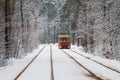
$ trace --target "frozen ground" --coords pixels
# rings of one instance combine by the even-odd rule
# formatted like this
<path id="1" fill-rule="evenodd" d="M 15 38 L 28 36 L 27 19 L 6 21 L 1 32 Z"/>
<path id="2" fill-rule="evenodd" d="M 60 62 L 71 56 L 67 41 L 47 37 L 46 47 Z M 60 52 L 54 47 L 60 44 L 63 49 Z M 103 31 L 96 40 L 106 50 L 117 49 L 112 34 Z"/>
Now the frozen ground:
<path id="1" fill-rule="evenodd" d="M 52 45 L 53 59 L 54 80 L 95 80 L 92 77 L 88 76 L 89 73 L 81 67 L 78 65 L 66 55 L 59 49 L 58 50 L 57 46 Z M 18 80 L 50 80 L 51 76 L 50 70 L 50 45 L 45 45 L 46 46 L 45 48 L 29 67 L 27 69 L 19 78 Z M 18 74 L 24 68 L 39 51 L 44 45 L 40 45 L 38 49 L 33 51 L 33 52 L 28 55 L 23 59 L 12 59 L 13 62 L 9 65 L 0 70 L 0 80 L 14 80 L 14 79 Z M 76 54 L 66 49 L 64 51 L 68 52 L 71 55 L 77 60 L 93 72 L 98 76 L 103 77 L 107 80 L 107 79 L 114 80 L 120 80 L 120 73 L 115 72 L 105 68 L 105 67 L 102 66 L 97 64 L 94 62 L 79 56 Z M 81 54 L 99 62 L 103 64 L 119 71 L 120 71 L 120 63 L 114 60 L 108 60 L 100 57 L 94 56 L 84 52 L 81 48 L 77 48 L 76 46 L 72 46 L 71 50 L 73 50 Z"/>

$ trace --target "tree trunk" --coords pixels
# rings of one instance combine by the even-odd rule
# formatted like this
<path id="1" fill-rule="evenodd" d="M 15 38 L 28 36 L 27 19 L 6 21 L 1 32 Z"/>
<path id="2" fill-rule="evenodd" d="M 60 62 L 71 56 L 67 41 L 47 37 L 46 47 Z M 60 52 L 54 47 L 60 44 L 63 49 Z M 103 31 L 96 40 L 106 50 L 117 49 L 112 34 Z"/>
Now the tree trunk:
<path id="1" fill-rule="evenodd" d="M 5 26 L 6 24 L 5 29 L 5 49 L 6 53 L 5 54 L 5 58 L 7 59 L 11 56 L 9 56 L 11 51 L 10 44 L 10 35 L 11 31 L 10 20 L 11 22 L 10 17 L 10 0 L 5 0 Z"/>
<path id="2" fill-rule="evenodd" d="M 20 30 L 22 35 L 21 38 L 21 42 L 20 42 L 22 46 L 21 45 L 22 49 L 21 47 L 23 53 L 24 53 L 23 48 L 24 50 L 24 24 L 23 11 L 23 0 L 20 0 L 20 6 L 21 18 L 21 30 Z"/>

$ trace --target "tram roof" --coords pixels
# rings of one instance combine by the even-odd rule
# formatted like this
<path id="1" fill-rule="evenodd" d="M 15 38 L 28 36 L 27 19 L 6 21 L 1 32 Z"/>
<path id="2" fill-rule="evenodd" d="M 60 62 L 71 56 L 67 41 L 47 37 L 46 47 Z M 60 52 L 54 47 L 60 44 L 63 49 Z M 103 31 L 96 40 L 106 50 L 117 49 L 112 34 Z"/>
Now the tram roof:
<path id="1" fill-rule="evenodd" d="M 61 38 L 66 37 L 70 37 L 70 35 L 60 35 L 57 37 Z"/>

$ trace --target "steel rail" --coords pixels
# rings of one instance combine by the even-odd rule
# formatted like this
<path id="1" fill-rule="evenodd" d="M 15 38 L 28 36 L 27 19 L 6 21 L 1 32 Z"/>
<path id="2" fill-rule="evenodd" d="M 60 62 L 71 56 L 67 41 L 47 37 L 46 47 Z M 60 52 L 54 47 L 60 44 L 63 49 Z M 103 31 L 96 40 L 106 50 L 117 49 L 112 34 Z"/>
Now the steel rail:
<path id="1" fill-rule="evenodd" d="M 117 70 L 105 65 L 105 64 L 99 62 L 88 57 L 78 53 L 78 52 L 71 50 L 69 50 L 79 55 L 80 56 L 81 56 L 87 59 L 95 62 L 111 70 L 120 74 L 120 71 Z"/>
<path id="2" fill-rule="evenodd" d="M 14 78 L 14 80 L 18 80 L 18 79 L 25 71 L 32 63 L 38 56 L 44 49 L 46 47 L 44 46 L 33 59 L 29 62 L 23 70 Z"/>
<path id="3" fill-rule="evenodd" d="M 80 66 L 86 70 L 88 73 L 89 71 L 90 76 L 95 79 L 98 80 L 109 80 L 111 79 L 102 78 L 98 76 L 86 67 L 78 61 L 73 57 L 63 50 L 62 50 L 68 57 L 74 61 Z"/>
<path id="4" fill-rule="evenodd" d="M 51 80 L 54 80 L 54 76 L 53 63 L 53 58 L 52 53 L 53 55 L 52 50 L 52 46 L 50 46 L 50 59 L 51 71 Z"/>

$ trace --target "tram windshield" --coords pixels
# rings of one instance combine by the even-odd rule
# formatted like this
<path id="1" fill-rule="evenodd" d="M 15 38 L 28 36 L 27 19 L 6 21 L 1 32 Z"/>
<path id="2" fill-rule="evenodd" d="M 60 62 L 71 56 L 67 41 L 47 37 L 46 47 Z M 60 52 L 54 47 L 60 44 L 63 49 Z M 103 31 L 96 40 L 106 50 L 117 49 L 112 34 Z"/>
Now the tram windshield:
<path id="1" fill-rule="evenodd" d="M 59 38 L 59 41 L 70 41 L 70 39 L 68 38 Z"/>

